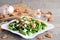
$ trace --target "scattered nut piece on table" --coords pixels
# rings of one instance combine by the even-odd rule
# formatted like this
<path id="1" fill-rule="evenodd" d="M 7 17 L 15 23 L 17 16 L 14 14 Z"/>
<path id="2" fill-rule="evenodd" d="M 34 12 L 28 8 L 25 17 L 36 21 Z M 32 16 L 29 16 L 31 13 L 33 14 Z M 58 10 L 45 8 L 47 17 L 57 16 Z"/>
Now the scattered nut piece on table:
<path id="1" fill-rule="evenodd" d="M 52 34 L 48 33 L 44 35 L 46 36 L 44 37 L 52 38 L 54 36 Z"/>
<path id="2" fill-rule="evenodd" d="M 38 39 L 41 40 L 45 38 L 45 36 L 38 36 Z"/>
<path id="3" fill-rule="evenodd" d="M 1 38 L 6 39 L 4 38 L 8 38 L 8 35 L 4 34 Z"/>
<path id="4" fill-rule="evenodd" d="M 4 18 L 5 16 L 4 15 L 0 13 L 0 19 Z"/>
<path id="5" fill-rule="evenodd" d="M 43 14 L 46 14 L 46 12 L 42 9 L 39 11 Z"/>
<path id="6" fill-rule="evenodd" d="M 52 15 L 52 12 L 51 11 L 48 11 L 47 15 L 48 14 Z"/>
<path id="7" fill-rule="evenodd" d="M 49 17 L 52 15 L 45 13 L 47 14 L 43 14 L 43 16 L 48 18 Z"/>
<path id="8" fill-rule="evenodd" d="M 49 21 L 53 21 L 55 19 L 53 17 L 49 17 L 48 20 Z"/>
<path id="9" fill-rule="evenodd" d="M 2 29 L 0 25 L 0 32 L 2 32 Z"/>

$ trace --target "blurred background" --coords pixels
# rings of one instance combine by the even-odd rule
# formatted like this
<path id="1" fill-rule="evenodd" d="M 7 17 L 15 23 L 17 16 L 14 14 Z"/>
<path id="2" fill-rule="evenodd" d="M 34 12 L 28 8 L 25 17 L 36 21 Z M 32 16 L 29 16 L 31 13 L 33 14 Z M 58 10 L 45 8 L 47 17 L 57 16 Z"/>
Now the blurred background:
<path id="1" fill-rule="evenodd" d="M 60 0 L 0 0 L 0 6 L 6 4 L 11 4 L 11 5 L 19 3 L 23 3 L 27 5 L 32 8 L 60 8 Z"/>

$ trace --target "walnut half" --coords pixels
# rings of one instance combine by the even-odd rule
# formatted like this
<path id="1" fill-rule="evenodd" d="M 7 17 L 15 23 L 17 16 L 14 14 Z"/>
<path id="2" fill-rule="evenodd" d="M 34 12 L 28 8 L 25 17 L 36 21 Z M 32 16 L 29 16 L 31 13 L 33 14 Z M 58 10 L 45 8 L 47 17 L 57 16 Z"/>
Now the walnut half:
<path id="1" fill-rule="evenodd" d="M 52 38 L 53 36 L 54 35 L 48 33 L 44 35 L 46 36 L 44 37 Z"/>
<path id="2" fill-rule="evenodd" d="M 41 40 L 45 38 L 45 36 L 38 36 L 38 39 Z"/>
<path id="3" fill-rule="evenodd" d="M 6 39 L 4 38 L 8 38 L 8 37 L 5 33 L 1 38 Z"/>

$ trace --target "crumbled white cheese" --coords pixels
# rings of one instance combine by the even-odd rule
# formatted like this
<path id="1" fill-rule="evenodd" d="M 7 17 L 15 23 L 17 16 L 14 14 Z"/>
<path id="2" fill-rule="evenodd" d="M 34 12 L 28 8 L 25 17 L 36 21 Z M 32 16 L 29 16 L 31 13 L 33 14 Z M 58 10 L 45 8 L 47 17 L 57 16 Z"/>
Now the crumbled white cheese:
<path id="1" fill-rule="evenodd" d="M 31 29 L 30 30 L 31 32 Z"/>
<path id="2" fill-rule="evenodd" d="M 28 30 L 25 29 L 22 31 L 26 32 Z"/>
<path id="3" fill-rule="evenodd" d="M 25 23 L 29 24 L 30 22 L 29 21 L 25 21 Z"/>
<path id="4" fill-rule="evenodd" d="M 20 20 L 23 21 L 25 20 Z"/>
<path id="5" fill-rule="evenodd" d="M 17 26 L 19 26 L 18 24 Z"/>
<path id="6" fill-rule="evenodd" d="M 27 27 L 26 23 L 24 26 L 25 27 Z"/>
<path id="7" fill-rule="evenodd" d="M 25 26 L 21 26 L 24 28 L 25 28 Z"/>
<path id="8" fill-rule="evenodd" d="M 17 20 L 16 22 L 18 23 L 20 21 Z"/>

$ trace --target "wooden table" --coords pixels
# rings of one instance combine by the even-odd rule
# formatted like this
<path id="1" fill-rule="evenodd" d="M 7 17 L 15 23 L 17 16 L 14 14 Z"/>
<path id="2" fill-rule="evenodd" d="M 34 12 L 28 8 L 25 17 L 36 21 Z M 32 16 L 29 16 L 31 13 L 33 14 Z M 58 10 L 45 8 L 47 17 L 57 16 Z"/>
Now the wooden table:
<path id="1" fill-rule="evenodd" d="M 37 8 L 35 9 L 39 8 L 43 8 L 46 12 L 47 11 L 49 10 L 53 12 L 53 15 L 55 19 L 53 22 L 50 23 L 54 24 L 55 28 L 51 30 L 48 31 L 48 33 L 52 33 L 53 34 L 53 38 L 46 38 L 42 40 L 60 40 L 60 0 L 49 0 L 51 1 L 45 0 L 47 1 L 41 0 L 36 0 L 38 1 L 34 0 L 35 1 L 31 0 L 33 1 L 27 0 L 23 1 L 21 1 L 25 4 L 26 4 L 32 8 Z M 4 35 L 2 34 L 7 34 L 9 36 L 7 37 L 9 38 L 5 39 L 0 38 L 0 40 L 27 40 L 17 35 L 7 31 L 4 31 L 0 33 L 0 36 Z M 35 38 L 29 40 L 38 40 L 36 36 Z M 41 34 L 39 35 L 44 35 L 45 33 Z M 1 1 L 0 0 L 0 2 L 1 2 Z M 36 4 L 36 5 L 35 6 L 35 4 Z"/>

